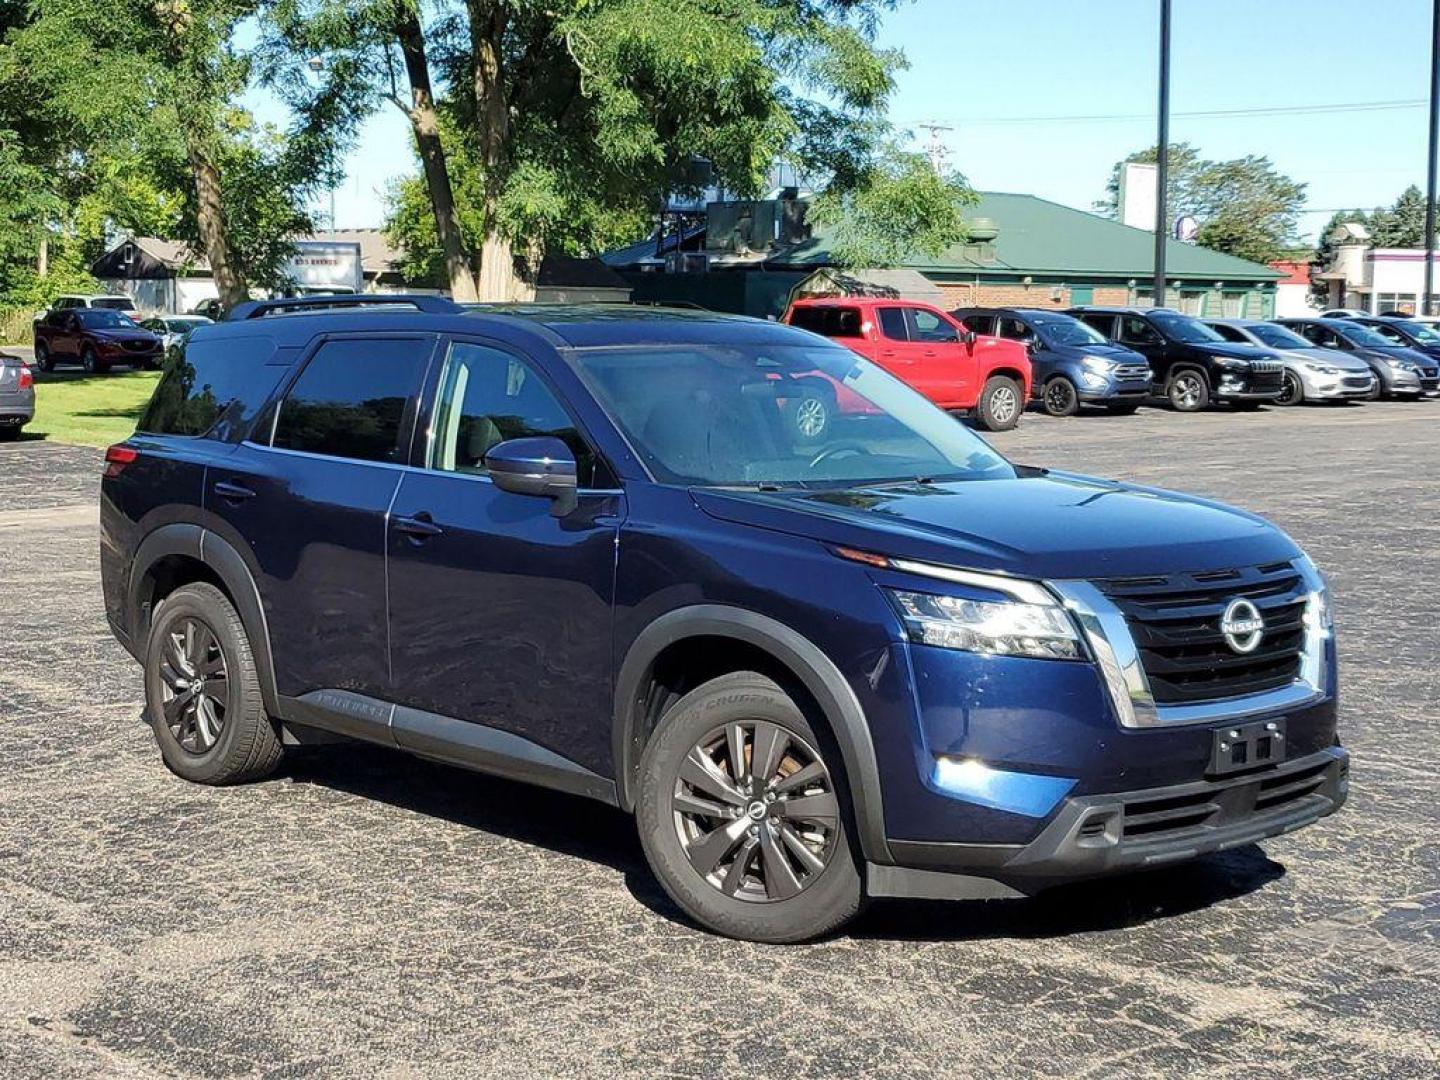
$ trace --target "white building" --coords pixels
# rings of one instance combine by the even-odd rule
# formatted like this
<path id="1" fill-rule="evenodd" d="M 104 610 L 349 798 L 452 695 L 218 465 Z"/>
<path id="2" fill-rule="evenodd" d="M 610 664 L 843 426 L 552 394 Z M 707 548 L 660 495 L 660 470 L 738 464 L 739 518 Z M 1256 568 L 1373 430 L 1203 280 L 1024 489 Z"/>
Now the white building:
<path id="1" fill-rule="evenodd" d="M 1334 237 L 1337 243 L 1334 262 L 1330 270 L 1318 277 L 1330 286 L 1327 307 L 1363 309 L 1377 314 L 1394 310 L 1418 315 L 1425 312 L 1423 300 L 1426 254 L 1423 249 L 1379 248 L 1371 246 L 1369 232 L 1362 226 L 1347 223 L 1337 229 Z M 1434 253 L 1436 267 L 1431 302 L 1440 302 L 1440 250 Z"/>

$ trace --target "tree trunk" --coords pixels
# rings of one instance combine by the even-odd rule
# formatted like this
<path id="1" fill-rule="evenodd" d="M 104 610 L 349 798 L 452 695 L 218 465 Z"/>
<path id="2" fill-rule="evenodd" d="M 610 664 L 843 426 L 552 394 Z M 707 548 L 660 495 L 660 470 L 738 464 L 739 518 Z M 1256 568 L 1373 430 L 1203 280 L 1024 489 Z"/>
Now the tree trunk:
<path id="1" fill-rule="evenodd" d="M 521 291 L 514 269 L 511 239 L 502 233 L 498 219 L 498 207 L 504 188 L 510 132 L 510 120 L 503 65 L 503 41 L 506 28 L 507 14 L 504 0 L 467 0 L 472 50 L 473 80 L 479 160 L 483 171 L 484 197 L 482 213 L 484 231 L 480 272 L 480 299 L 490 301 L 507 301 L 519 298 Z"/>
<path id="2" fill-rule="evenodd" d="M 49 264 L 49 241 L 48 232 L 42 232 L 39 243 L 37 261 L 37 277 L 43 279 L 48 276 Z"/>
<path id="3" fill-rule="evenodd" d="M 477 298 L 476 281 L 471 260 L 466 252 L 444 150 L 441 142 L 422 29 L 416 7 L 404 4 L 396 29 L 396 35 L 404 57 L 411 94 L 411 105 L 408 111 L 420 154 L 452 296 L 456 301 L 472 301 Z"/>
<path id="4" fill-rule="evenodd" d="M 200 134 L 188 129 L 185 134 L 186 148 L 197 198 L 197 226 L 221 304 L 228 310 L 250 299 L 242 271 L 235 264 L 231 256 L 221 199 L 221 183 L 218 170 L 204 145 Z"/>

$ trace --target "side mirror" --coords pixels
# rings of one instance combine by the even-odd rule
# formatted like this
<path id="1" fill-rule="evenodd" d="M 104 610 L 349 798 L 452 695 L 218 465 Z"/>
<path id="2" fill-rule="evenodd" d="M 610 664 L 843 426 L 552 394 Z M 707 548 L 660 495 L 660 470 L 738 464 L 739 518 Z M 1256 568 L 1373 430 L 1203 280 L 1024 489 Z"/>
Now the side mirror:
<path id="1" fill-rule="evenodd" d="M 551 514 L 560 518 L 575 508 L 578 488 L 576 460 L 569 447 L 561 440 L 552 436 L 518 438 L 504 441 L 494 446 L 485 454 L 484 463 L 494 484 L 503 491 L 517 494 L 543 497 L 552 500 Z"/>
<path id="2" fill-rule="evenodd" d="M 961 342 L 967 346 L 973 346 L 977 339 L 977 334 L 972 330 L 966 329 L 961 332 L 960 338 Z"/>

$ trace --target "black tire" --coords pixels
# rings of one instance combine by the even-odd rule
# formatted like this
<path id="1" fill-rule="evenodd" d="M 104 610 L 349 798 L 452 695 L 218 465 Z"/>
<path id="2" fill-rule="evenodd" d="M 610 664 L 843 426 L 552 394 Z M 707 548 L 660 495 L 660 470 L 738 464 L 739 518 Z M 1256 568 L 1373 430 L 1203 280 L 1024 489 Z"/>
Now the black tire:
<path id="1" fill-rule="evenodd" d="M 1141 401 L 1123 401 L 1107 403 L 1103 406 L 1109 414 L 1116 416 L 1125 416 L 1134 415 L 1140 407 Z"/>
<path id="2" fill-rule="evenodd" d="M 1283 378 L 1281 395 L 1276 401 L 1276 405 L 1289 406 L 1304 404 L 1305 394 L 1302 381 L 1292 371 L 1286 370 L 1283 374 Z"/>
<path id="3" fill-rule="evenodd" d="M 195 583 L 178 588 L 158 605 L 147 640 L 144 664 L 146 713 L 167 768 L 188 781 L 210 785 L 227 785 L 260 779 L 275 771 L 284 753 L 277 727 L 264 710 L 256 668 L 244 625 L 231 603 L 219 589 L 207 583 Z M 210 687 L 223 684 L 224 701 L 221 727 L 208 746 L 202 746 L 200 712 L 207 694 L 199 693 L 200 704 L 193 711 L 197 719 L 189 725 L 197 742 L 185 746 L 187 709 L 175 708 L 167 721 L 166 706 L 181 698 L 170 686 L 165 670 L 198 676 L 207 674 L 203 666 L 192 664 L 188 670 L 172 662 L 178 658 L 174 638 L 193 625 L 209 631 L 215 652 L 223 666 L 221 678 L 207 677 L 202 680 L 211 705 L 209 716 L 215 716 L 214 703 L 220 697 Z M 180 734 L 171 729 L 178 715 Z"/>
<path id="4" fill-rule="evenodd" d="M 1384 385 L 1378 372 L 1374 372 L 1372 368 L 1372 372 L 1375 376 L 1375 381 L 1373 386 L 1370 391 L 1365 394 L 1361 400 L 1374 402 L 1380 400 L 1385 396 Z"/>
<path id="5" fill-rule="evenodd" d="M 1210 404 L 1210 390 L 1208 382 L 1203 372 L 1193 368 L 1183 368 L 1171 375 L 1166 385 L 1166 396 L 1172 408 L 1179 412 L 1193 413 L 1203 411 Z"/>
<path id="6" fill-rule="evenodd" d="M 7 442 L 17 440 L 22 429 L 20 425 L 5 425 L 0 427 L 0 442 Z"/>
<path id="7" fill-rule="evenodd" d="M 864 890 L 855 855 L 851 849 L 848 801 L 838 756 L 828 739 L 819 737 L 795 702 L 775 682 L 755 672 L 739 672 L 715 678 L 685 695 L 666 712 L 641 759 L 636 812 L 638 832 L 650 866 L 670 897 L 694 920 L 714 932 L 739 939 L 769 943 L 801 942 L 833 932 L 854 917 L 864 905 Z M 726 814 L 707 815 L 706 837 L 732 830 L 709 875 L 692 863 L 691 853 L 702 840 L 698 833 L 683 841 L 681 834 L 693 826 L 678 800 L 697 791 L 682 773 L 694 750 L 713 743 L 718 733 L 728 763 L 728 734 L 735 724 L 750 732 L 748 746 L 741 735 L 741 758 L 752 763 L 758 751 L 760 725 L 777 728 L 786 736 L 777 767 L 795 766 L 807 756 L 826 774 L 800 790 L 808 794 L 765 800 L 762 785 L 750 784 L 738 798 L 749 810 L 712 803 Z M 789 895 L 771 896 L 769 857 L 779 854 L 789 872 L 773 875 L 790 890 L 806 866 L 778 838 L 791 820 L 778 808 L 790 798 L 801 797 L 814 801 L 828 789 L 834 824 L 826 827 L 824 844 L 811 855 L 822 865 Z M 727 894 L 736 865 L 741 866 L 735 895 Z M 724 880 L 712 880 L 724 865 Z M 748 782 L 741 776 L 734 791 Z"/>
<path id="8" fill-rule="evenodd" d="M 1259 410 L 1265 402 L 1261 401 L 1248 400 L 1232 401 L 1231 406 L 1235 411 L 1244 412 L 1253 412 Z"/>
<path id="9" fill-rule="evenodd" d="M 834 425 L 837 408 L 834 396 L 817 387 L 802 387 L 796 396 L 789 398 L 785 405 L 785 418 L 789 429 L 798 444 L 807 445 L 818 443 L 828 436 Z"/>
<path id="10" fill-rule="evenodd" d="M 87 374 L 106 374 L 109 370 L 109 364 L 100 360 L 93 346 L 86 344 L 81 350 L 81 364 Z"/>
<path id="11" fill-rule="evenodd" d="M 53 372 L 55 364 L 54 359 L 47 344 L 42 341 L 37 341 L 34 348 L 34 354 L 37 367 L 43 372 Z"/>
<path id="12" fill-rule="evenodd" d="M 977 423 L 983 429 L 989 431 L 1011 430 L 1017 426 L 1024 408 L 1024 402 L 1020 384 L 1015 379 L 1002 375 L 989 377 L 982 390 L 976 408 Z"/>
<path id="13" fill-rule="evenodd" d="M 1061 375 L 1053 378 L 1046 382 L 1042 391 L 1041 401 L 1045 412 L 1052 417 L 1069 417 L 1078 412 L 1080 406 L 1079 395 L 1074 383 L 1067 377 Z"/>

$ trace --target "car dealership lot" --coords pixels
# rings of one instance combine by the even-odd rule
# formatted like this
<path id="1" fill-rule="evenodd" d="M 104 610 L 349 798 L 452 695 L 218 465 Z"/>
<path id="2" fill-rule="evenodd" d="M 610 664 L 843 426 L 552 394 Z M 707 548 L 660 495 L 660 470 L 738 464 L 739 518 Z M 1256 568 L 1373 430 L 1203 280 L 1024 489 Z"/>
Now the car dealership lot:
<path id="1" fill-rule="evenodd" d="M 1165 410 L 1057 421 L 1034 415 L 992 442 L 1016 460 L 1196 491 L 1255 509 L 1285 527 L 1330 574 L 1340 615 L 1343 735 L 1355 754 L 1351 803 L 1339 814 L 1295 836 L 1147 876 L 1076 886 L 1037 900 L 991 904 L 879 903 L 843 937 L 787 949 L 727 942 L 685 926 L 648 873 L 628 818 L 593 804 L 364 747 L 317 747 L 295 757 L 277 780 L 238 789 L 199 789 L 167 774 L 139 716 L 139 670 L 109 636 L 101 611 L 94 535 L 98 453 L 35 441 L 0 447 L 0 792 L 0 1073 L 11 1076 L 76 1074 L 578 1074 L 1167 1075 L 1435 1075 L 1440 1059 L 1440 853 L 1434 805 L 1440 759 L 1440 481 L 1440 402 L 1177 415 Z"/>

